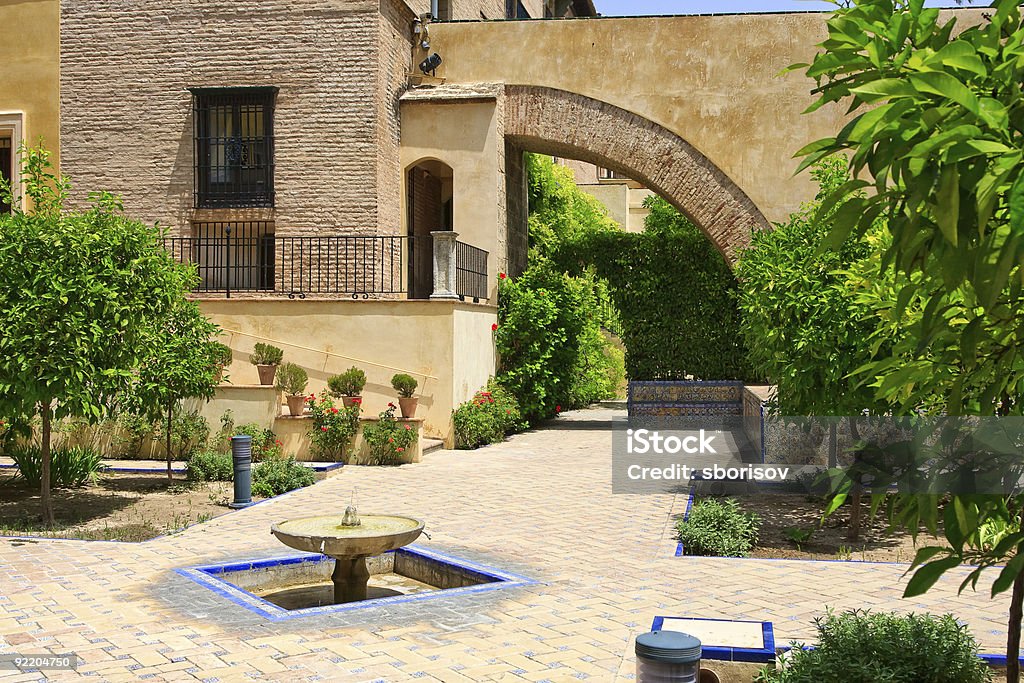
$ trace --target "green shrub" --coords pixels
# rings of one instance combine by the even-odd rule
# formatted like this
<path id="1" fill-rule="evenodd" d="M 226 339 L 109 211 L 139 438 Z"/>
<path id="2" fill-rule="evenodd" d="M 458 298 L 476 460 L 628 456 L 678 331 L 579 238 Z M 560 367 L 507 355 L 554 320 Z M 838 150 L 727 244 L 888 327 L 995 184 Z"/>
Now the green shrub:
<path id="1" fill-rule="evenodd" d="M 179 410 L 174 413 L 172 419 L 172 448 L 177 457 L 187 459 L 194 453 L 205 446 L 210 436 L 209 425 L 205 418 L 197 411 L 185 411 Z M 152 438 L 160 443 L 164 443 L 166 439 L 166 420 L 158 420 L 152 424 Z"/>
<path id="2" fill-rule="evenodd" d="M 230 453 L 217 452 L 210 450 L 202 450 L 192 454 L 187 463 L 187 475 L 190 480 L 197 481 L 231 481 L 233 477 L 233 459 Z"/>
<path id="3" fill-rule="evenodd" d="M 280 457 L 283 444 L 277 437 L 273 430 L 262 427 L 254 423 L 248 423 L 234 428 L 232 436 L 247 435 L 251 437 L 251 456 L 254 463 L 267 459 Z M 230 447 L 230 437 L 227 445 Z"/>
<path id="4" fill-rule="evenodd" d="M 357 404 L 349 407 L 337 407 L 327 391 L 322 391 L 318 397 L 309 397 L 306 402 L 313 419 L 309 434 L 313 451 L 320 457 L 336 462 L 346 461 L 346 450 L 358 430 L 361 406 Z"/>
<path id="5" fill-rule="evenodd" d="M 278 458 L 266 460 L 256 465 L 252 470 L 253 480 L 252 491 L 254 495 L 266 498 L 282 494 L 295 489 L 311 485 L 316 481 L 314 471 L 296 462 L 292 456 L 288 458 Z"/>
<path id="6" fill-rule="evenodd" d="M 283 359 L 283 350 L 275 346 L 258 342 L 255 344 L 253 353 L 250 356 L 250 362 L 254 365 L 280 365 Z"/>
<path id="7" fill-rule="evenodd" d="M 72 488 L 96 482 L 103 467 L 101 462 L 102 458 L 100 453 L 90 448 L 76 446 L 65 448 L 53 448 L 50 475 L 50 487 L 55 488 Z M 7 455 L 13 459 L 18 468 L 16 478 L 23 480 L 31 487 L 38 487 L 41 482 L 42 457 L 40 447 L 34 444 L 14 445 L 7 449 Z"/>
<path id="8" fill-rule="evenodd" d="M 375 423 L 367 423 L 363 429 L 363 438 L 368 447 L 370 454 L 370 460 L 368 464 L 379 465 L 392 465 L 400 463 L 404 452 L 413 446 L 418 438 L 418 430 L 409 423 L 400 423 L 395 416 L 396 405 L 389 403 L 387 409 L 379 414 L 379 420 Z"/>
<path id="9" fill-rule="evenodd" d="M 965 626 L 950 615 L 943 616 L 852 611 L 837 615 L 830 612 L 824 617 L 815 620 L 818 632 L 818 643 L 814 649 L 793 648 L 788 657 L 788 665 L 781 670 L 763 669 L 756 680 L 762 683 L 821 683 L 825 682 L 862 683 L 984 683 L 992 680 L 991 670 L 978 656 L 978 644 Z"/>
<path id="10" fill-rule="evenodd" d="M 737 557 L 746 557 L 758 539 L 761 520 L 756 514 L 743 512 L 740 508 L 738 502 L 732 499 L 705 499 L 694 504 L 686 519 L 679 521 L 677 525 L 678 539 L 683 543 L 683 550 L 686 555 Z"/>
<path id="11" fill-rule="evenodd" d="M 126 411 L 119 414 L 117 418 L 118 430 L 114 440 L 118 449 L 118 456 L 130 459 L 140 458 L 143 444 L 154 435 L 154 424 L 145 416 L 133 411 Z"/>
<path id="12" fill-rule="evenodd" d="M 485 445 L 502 441 L 506 435 L 520 431 L 526 426 L 515 398 L 510 392 L 492 379 L 485 389 L 477 392 L 471 400 L 460 405 L 453 413 L 453 421 L 455 437 L 455 448 L 464 450 L 470 450 Z"/>
<path id="13" fill-rule="evenodd" d="M 278 367 L 276 374 L 276 388 L 283 391 L 288 395 L 297 396 L 305 393 L 308 382 L 308 374 L 304 369 L 293 363 L 285 363 Z"/>
<path id="14" fill-rule="evenodd" d="M 225 344 L 218 342 L 214 342 L 212 345 L 213 349 L 211 355 L 215 363 L 218 368 L 224 368 L 231 364 L 233 357 L 232 349 Z"/>
<path id="15" fill-rule="evenodd" d="M 360 395 L 366 383 L 366 376 L 363 370 L 356 367 L 352 367 L 340 374 L 332 376 L 328 380 L 328 387 L 332 395 L 336 397 L 352 397 Z"/>
<path id="16" fill-rule="evenodd" d="M 399 373 L 394 375 L 391 380 L 392 386 L 399 396 L 405 398 L 412 398 L 418 385 L 417 380 L 408 374 Z"/>

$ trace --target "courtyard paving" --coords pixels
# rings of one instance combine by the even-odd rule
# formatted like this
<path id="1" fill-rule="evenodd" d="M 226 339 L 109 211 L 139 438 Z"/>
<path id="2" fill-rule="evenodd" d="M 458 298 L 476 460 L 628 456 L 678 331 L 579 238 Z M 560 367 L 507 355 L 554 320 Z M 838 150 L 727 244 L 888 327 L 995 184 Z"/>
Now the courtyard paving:
<path id="1" fill-rule="evenodd" d="M 674 557 L 673 518 L 686 508 L 686 495 L 615 496 L 611 492 L 611 409 L 568 412 L 554 424 L 474 452 L 437 451 L 420 463 L 396 468 L 347 467 L 317 485 L 143 544 L 0 539 L 0 652 L 76 652 L 85 662 L 76 673 L 50 672 L 51 681 L 86 676 L 94 680 L 315 681 L 626 681 L 633 673 L 632 641 L 657 615 L 773 621 L 778 642 L 813 636 L 811 620 L 829 607 L 952 612 L 967 622 L 986 648 L 996 652 L 1005 640 L 1004 601 L 988 601 L 986 593 L 956 595 L 964 571 L 953 572 L 924 598 L 901 600 L 903 566 L 881 564 Z M 361 512 L 399 513 L 425 519 L 430 538 L 421 538 L 417 545 L 528 576 L 535 584 L 278 622 L 269 621 L 176 574 L 173 569 L 222 560 L 244 560 L 293 554 L 269 534 L 270 524 L 295 516 L 341 512 L 355 487 Z M 6 672 L 9 681 L 40 680 L 41 675 Z"/>

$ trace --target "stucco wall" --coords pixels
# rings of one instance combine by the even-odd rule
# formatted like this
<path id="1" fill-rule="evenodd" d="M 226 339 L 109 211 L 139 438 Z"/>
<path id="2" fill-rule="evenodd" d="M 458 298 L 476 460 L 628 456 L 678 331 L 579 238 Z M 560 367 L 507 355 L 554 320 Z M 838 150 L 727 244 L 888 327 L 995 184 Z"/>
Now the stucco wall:
<path id="1" fill-rule="evenodd" d="M 791 155 L 809 141 L 833 134 L 840 129 L 844 111 L 833 106 L 804 117 L 801 113 L 811 101 L 812 82 L 798 72 L 777 76 L 789 64 L 809 61 L 825 34 L 825 13 L 638 18 L 611 18 L 531 22 L 448 24 L 434 27 L 434 48 L 446 59 L 438 74 L 452 84 L 500 82 L 517 85 L 542 86 L 574 92 L 621 107 L 676 132 L 727 174 L 771 221 L 783 220 L 814 192 L 807 173 L 793 179 L 796 164 Z M 981 10 L 961 10 L 969 15 Z"/>
<path id="2" fill-rule="evenodd" d="M 203 312 L 226 331 L 222 341 L 232 348 L 234 357 L 228 371 L 232 384 L 250 385 L 258 382 L 256 368 L 249 363 L 249 355 L 258 340 L 283 348 L 285 362 L 294 362 L 307 370 L 309 377 L 308 393 L 318 393 L 326 386 L 327 378 L 354 365 L 364 370 L 368 380 L 364 393 L 364 415 L 376 415 L 397 398 L 389 380 L 398 371 L 413 375 L 418 381 L 419 410 L 416 416 L 426 418 L 426 434 L 449 439 L 451 410 L 467 395 L 480 388 L 494 371 L 495 359 L 491 328 L 496 319 L 496 309 L 489 306 L 437 301 L 315 301 L 212 299 L 199 302 Z"/>
<path id="3" fill-rule="evenodd" d="M 59 149 L 59 53 L 60 47 L 59 16 L 59 2 L 55 0 L 0 0 L 0 23 L 5 35 L 0 41 L 0 62 L 2 69 L 0 80 L 0 115 L 21 113 L 22 140 L 35 145 L 41 136 L 47 148 L 56 154 Z M 13 146 L 16 150 L 21 141 L 13 140 Z"/>
<path id="4" fill-rule="evenodd" d="M 485 98 L 471 98 L 460 101 L 420 99 L 414 100 L 402 99 L 402 167 L 406 169 L 426 159 L 436 159 L 450 166 L 453 172 L 453 230 L 459 234 L 459 240 L 488 251 L 490 300 L 495 302 L 497 274 L 506 268 L 506 237 L 504 139 L 500 127 L 502 120 L 499 100 Z M 428 98 L 430 93 L 421 93 L 416 96 Z M 403 194 L 403 216 L 405 211 Z"/>

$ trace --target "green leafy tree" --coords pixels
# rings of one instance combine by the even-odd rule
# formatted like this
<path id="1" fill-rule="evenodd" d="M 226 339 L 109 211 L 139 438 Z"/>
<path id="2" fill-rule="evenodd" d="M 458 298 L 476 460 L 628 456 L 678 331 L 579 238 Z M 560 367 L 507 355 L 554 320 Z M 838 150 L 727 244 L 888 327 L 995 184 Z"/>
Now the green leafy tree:
<path id="1" fill-rule="evenodd" d="M 829 194 L 819 213 L 834 212 L 832 245 L 867 232 L 879 217 L 884 219 L 890 239 L 882 260 L 882 271 L 899 271 L 908 278 L 888 312 L 898 320 L 915 299 L 922 304 L 893 355 L 873 358 L 860 373 L 879 395 L 908 413 L 924 404 L 952 415 L 1021 415 L 1024 388 L 1024 121 L 1020 107 L 1024 77 L 1024 29 L 1017 1 L 997 0 L 985 20 L 961 30 L 954 21 L 941 22 L 939 11 L 923 7 L 923 0 L 861 0 L 854 6 L 840 8 L 828 22 L 828 37 L 806 72 L 817 81 L 819 98 L 811 110 L 841 102 L 851 114 L 850 121 L 836 137 L 820 140 L 801 150 L 803 168 L 838 152 L 849 156 L 853 179 Z M 1024 505 L 1019 497 L 956 495 L 946 502 L 943 527 L 947 546 L 921 549 L 914 561 L 915 572 L 905 591 L 908 596 L 926 592 L 944 572 L 966 562 L 978 565 L 960 587 L 975 586 L 983 569 L 1003 565 L 991 589 L 992 596 L 1012 589 L 1008 631 L 1008 682 L 1017 683 L 1024 582 Z M 891 518 L 914 529 L 921 522 L 934 532 L 939 516 L 938 497 L 903 493 L 886 507 Z M 996 544 L 982 541 L 993 527 L 1007 529 Z"/>
<path id="2" fill-rule="evenodd" d="M 147 353 L 141 361 L 130 400 L 133 410 L 144 412 L 150 420 L 166 420 L 166 471 L 168 478 L 172 478 L 174 409 L 184 399 L 191 398 L 212 399 L 219 381 L 220 367 L 218 363 L 221 348 L 213 339 L 221 330 L 203 314 L 196 303 L 182 298 L 176 300 L 160 324 L 150 329 L 151 335 L 146 344 Z M 189 290 L 192 278 L 191 271 L 179 270 L 178 275 L 183 279 L 178 285 L 182 292 Z"/>
<path id="3" fill-rule="evenodd" d="M 48 152 L 41 148 L 23 149 L 21 173 L 30 209 L 15 208 L 11 215 L 0 216 L 0 415 L 41 417 L 41 498 L 44 523 L 55 523 L 49 485 L 52 460 L 51 440 L 53 420 L 70 417 L 100 420 L 114 401 L 132 384 L 154 332 L 183 296 L 181 269 L 162 247 L 160 231 L 124 216 L 117 200 L 108 194 L 94 195 L 90 207 L 81 211 L 64 211 L 70 183 L 52 173 Z M 10 198 L 9 184 L 2 191 Z"/>

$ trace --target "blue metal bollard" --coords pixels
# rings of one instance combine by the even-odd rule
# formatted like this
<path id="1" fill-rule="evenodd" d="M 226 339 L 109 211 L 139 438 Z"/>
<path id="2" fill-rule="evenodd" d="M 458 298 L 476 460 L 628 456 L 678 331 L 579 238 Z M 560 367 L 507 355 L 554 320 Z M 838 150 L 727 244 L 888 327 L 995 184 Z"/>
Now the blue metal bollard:
<path id="1" fill-rule="evenodd" d="M 234 501 L 228 505 L 231 509 L 236 509 L 244 508 L 252 505 L 251 448 L 252 437 L 248 435 L 238 435 L 231 438 L 233 465 Z"/>

